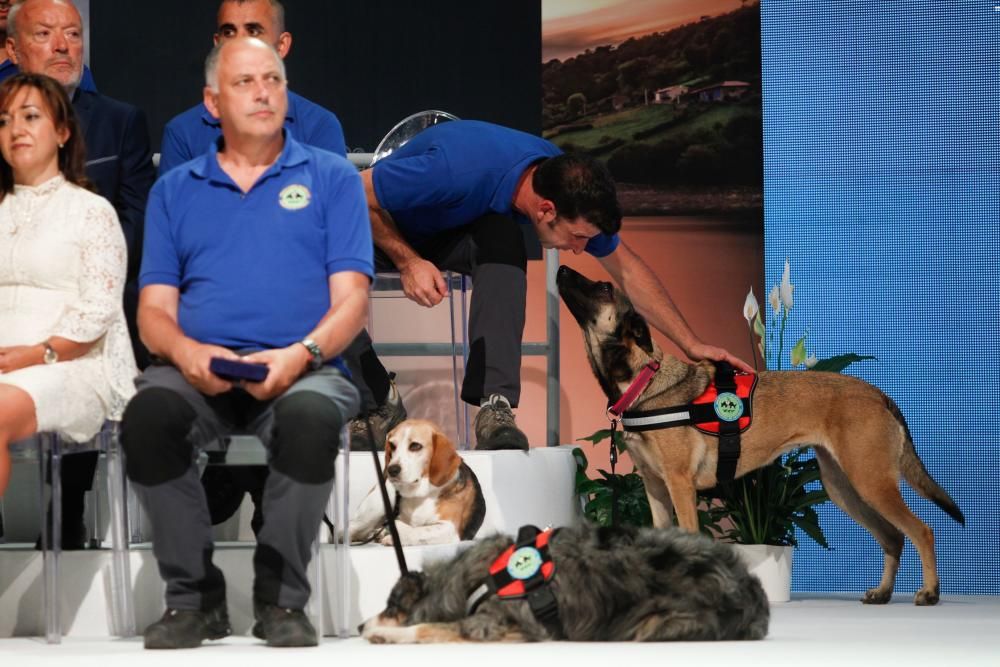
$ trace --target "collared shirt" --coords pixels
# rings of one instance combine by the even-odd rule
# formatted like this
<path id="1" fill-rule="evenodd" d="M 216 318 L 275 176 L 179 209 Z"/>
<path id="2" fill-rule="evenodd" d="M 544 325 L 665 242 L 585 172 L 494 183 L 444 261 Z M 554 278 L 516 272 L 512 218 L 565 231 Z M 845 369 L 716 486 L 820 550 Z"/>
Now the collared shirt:
<path id="1" fill-rule="evenodd" d="M 91 92 L 98 92 L 91 72 L 88 67 L 84 64 L 82 75 L 78 87 L 79 89 Z M 5 59 L 0 64 L 0 82 L 20 72 L 19 68 L 9 59 Z"/>
<path id="2" fill-rule="evenodd" d="M 457 120 L 435 125 L 422 131 L 401 147 L 375 164 L 372 177 L 376 196 L 381 206 L 390 213 L 396 225 L 405 238 L 417 242 L 426 240 L 445 230 L 467 225 L 481 216 L 492 213 L 510 216 L 522 224 L 531 224 L 529 219 L 513 209 L 513 197 L 522 175 L 532 164 L 560 154 L 560 149 L 548 141 L 527 133 L 480 121 Z M 588 241 L 585 251 L 597 257 L 604 257 L 616 249 L 619 242 L 618 235 L 599 234 Z"/>
<path id="3" fill-rule="evenodd" d="M 175 167 L 203 154 L 222 134 L 220 122 L 210 114 L 202 102 L 176 116 L 166 125 L 161 144 L 161 154 L 158 174 L 163 175 Z M 287 134 L 302 143 L 324 149 L 341 156 L 346 156 L 346 146 L 341 124 L 332 112 L 288 90 L 288 109 L 284 124 Z"/>
<path id="4" fill-rule="evenodd" d="M 140 287 L 156 284 L 175 286 L 179 291 L 178 323 L 185 334 L 199 341 L 235 349 L 274 349 L 294 344 L 315 327 L 330 308 L 329 276 L 346 270 L 373 276 L 373 248 L 364 192 L 358 172 L 346 159 L 296 141 L 286 133 L 283 150 L 278 158 L 246 193 L 218 165 L 218 144 L 212 145 L 206 153 L 158 179 L 149 197 Z"/>

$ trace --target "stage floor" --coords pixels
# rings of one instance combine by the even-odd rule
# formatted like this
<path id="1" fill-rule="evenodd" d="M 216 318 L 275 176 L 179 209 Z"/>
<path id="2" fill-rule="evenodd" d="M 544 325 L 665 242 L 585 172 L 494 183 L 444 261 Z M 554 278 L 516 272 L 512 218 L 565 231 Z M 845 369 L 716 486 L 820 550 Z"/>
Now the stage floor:
<path id="1" fill-rule="evenodd" d="M 592 644 L 574 643 L 401 646 L 370 645 L 358 638 L 343 640 L 327 637 L 318 649 L 282 649 L 282 654 L 300 663 L 331 665 L 394 664 L 410 667 L 474 663 L 517 665 L 552 664 L 625 665 L 719 665 L 741 663 L 771 667 L 782 666 L 825 665 L 847 667 L 866 665 L 919 667 L 923 665 L 1000 666 L 1000 597 L 946 596 L 937 607 L 921 608 L 913 606 L 908 595 L 900 594 L 892 604 L 879 607 L 861 605 L 849 595 L 797 594 L 790 603 L 773 605 L 769 637 L 761 642 L 642 644 Z M 38 666 L 69 663 L 107 667 L 130 667 L 141 659 L 143 665 L 177 665 L 178 651 L 143 651 L 140 639 L 116 640 L 69 638 L 60 645 L 46 645 L 42 639 L 0 639 L 0 659 L 4 663 Z M 186 667 L 206 666 L 219 659 L 246 667 L 272 667 L 276 654 L 251 637 L 231 637 L 219 642 L 210 642 L 199 650 L 181 652 Z"/>

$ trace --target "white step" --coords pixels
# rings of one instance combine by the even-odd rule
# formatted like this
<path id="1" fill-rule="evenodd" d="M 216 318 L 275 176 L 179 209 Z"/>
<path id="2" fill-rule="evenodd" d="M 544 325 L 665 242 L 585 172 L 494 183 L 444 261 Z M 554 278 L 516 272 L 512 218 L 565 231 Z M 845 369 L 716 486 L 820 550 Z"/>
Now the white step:
<path id="1" fill-rule="evenodd" d="M 545 526 L 573 525 L 580 520 L 580 505 L 574 493 L 575 464 L 571 447 L 535 448 L 527 452 L 460 452 L 480 480 L 488 510 L 479 537 L 500 532 L 514 534 L 523 523 Z M 61 615 L 64 633 L 69 636 L 102 637 L 110 635 L 110 550 L 89 550 L 80 552 L 65 552 L 61 560 Z M 45 635 L 42 604 L 41 555 L 24 545 L 20 547 L 0 546 L 0 637 Z M 376 545 L 364 545 L 350 548 L 350 586 L 347 626 L 354 629 L 361 621 L 381 611 L 398 573 L 393 549 Z M 248 634 L 252 623 L 252 542 L 218 543 L 214 561 L 226 575 L 229 613 L 235 634 Z M 148 544 L 135 546 L 130 557 L 137 626 L 140 630 L 163 614 L 163 586 Z M 323 600 L 324 634 L 334 634 L 339 624 L 334 616 L 340 592 L 334 583 L 340 580 L 334 545 L 322 545 L 324 595 L 311 601 L 309 613 L 317 619 L 319 599 Z M 375 474 L 370 454 L 352 453 L 349 458 L 350 504 L 353 511 L 374 484 Z M 457 545 L 406 547 L 405 553 L 409 569 L 418 569 L 428 560 L 451 557 L 461 546 Z"/>

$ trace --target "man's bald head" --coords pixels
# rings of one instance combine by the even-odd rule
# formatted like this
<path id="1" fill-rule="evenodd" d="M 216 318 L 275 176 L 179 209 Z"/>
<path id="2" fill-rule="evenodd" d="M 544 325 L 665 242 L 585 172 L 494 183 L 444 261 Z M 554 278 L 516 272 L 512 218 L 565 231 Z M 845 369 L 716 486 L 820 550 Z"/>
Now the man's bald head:
<path id="1" fill-rule="evenodd" d="M 77 87 L 82 75 L 83 65 L 83 28 L 81 16 L 70 0 L 25 0 L 12 6 L 8 16 L 8 36 L 6 46 L 8 56 L 21 71 L 49 75 L 70 89 Z"/>

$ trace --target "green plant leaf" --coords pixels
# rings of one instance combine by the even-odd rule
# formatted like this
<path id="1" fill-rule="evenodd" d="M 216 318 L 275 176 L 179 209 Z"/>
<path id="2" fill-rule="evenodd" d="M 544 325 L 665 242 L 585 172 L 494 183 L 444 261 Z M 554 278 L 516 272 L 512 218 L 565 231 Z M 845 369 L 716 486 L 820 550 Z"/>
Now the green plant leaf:
<path id="1" fill-rule="evenodd" d="M 847 353 L 820 360 L 809 370 L 814 371 L 841 372 L 853 363 L 866 360 L 876 360 L 876 356 L 866 355 L 859 355 L 852 353 Z"/>
<path id="2" fill-rule="evenodd" d="M 811 511 L 805 516 L 796 517 L 794 520 L 796 526 L 823 548 L 828 549 L 830 548 L 819 525 L 818 516 L 815 511 Z M 810 518 L 808 514 L 812 515 Z"/>
<path id="3" fill-rule="evenodd" d="M 602 429 L 588 436 L 576 439 L 579 441 L 587 441 L 596 444 L 610 437 L 612 433 L 610 429 Z"/>
<path id="4" fill-rule="evenodd" d="M 806 345 L 806 337 L 804 334 L 792 348 L 790 352 L 790 362 L 793 367 L 803 364 L 807 356 Z"/>

